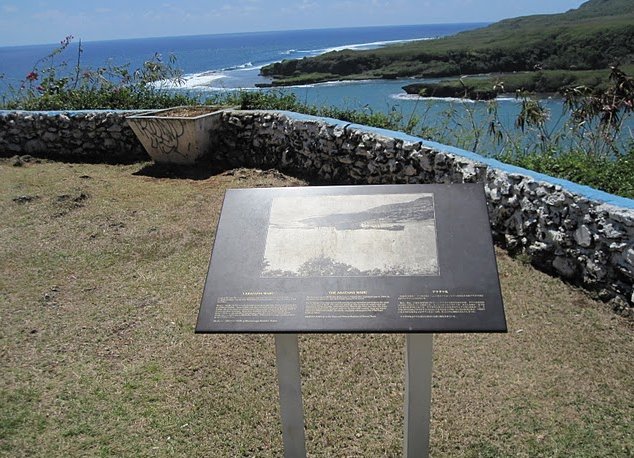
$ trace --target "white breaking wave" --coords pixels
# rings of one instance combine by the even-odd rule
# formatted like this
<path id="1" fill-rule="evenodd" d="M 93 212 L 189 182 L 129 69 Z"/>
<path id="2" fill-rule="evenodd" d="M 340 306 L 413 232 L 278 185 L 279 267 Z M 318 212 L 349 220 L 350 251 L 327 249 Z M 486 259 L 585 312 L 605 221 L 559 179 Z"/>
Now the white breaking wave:
<path id="1" fill-rule="evenodd" d="M 335 51 L 340 51 L 345 49 L 358 50 L 366 50 L 379 48 L 393 44 L 403 43 L 416 41 L 420 41 L 431 40 L 435 38 L 429 37 L 425 37 L 423 38 L 392 40 L 391 40 L 363 43 L 343 45 L 340 46 L 308 51 L 320 54 Z"/>
<path id="2" fill-rule="evenodd" d="M 279 52 L 281 55 L 304 54 L 314 56 L 334 51 L 339 51 L 347 49 L 356 50 L 366 50 L 379 48 L 393 44 L 404 43 L 408 42 L 429 40 L 436 39 L 433 37 L 424 37 L 422 38 L 405 39 L 378 41 L 374 42 L 358 43 L 348 44 L 331 47 L 306 50 L 291 49 Z"/>
<path id="3" fill-rule="evenodd" d="M 462 103 L 469 103 L 469 104 L 481 102 L 483 101 L 478 101 L 470 99 L 459 98 L 449 97 L 423 97 L 424 100 L 451 102 Z"/>
<path id="4" fill-rule="evenodd" d="M 315 83 L 295 85 L 284 86 L 284 87 L 295 88 L 311 88 L 322 87 L 339 86 L 359 84 L 365 84 L 375 82 L 375 80 L 348 80 L 330 81 Z"/>
<path id="5" fill-rule="evenodd" d="M 515 97 L 510 97 L 507 96 L 503 97 L 497 97 L 496 100 L 501 101 L 510 102 L 514 102 L 521 103 L 521 100 Z"/>
<path id="6" fill-rule="evenodd" d="M 250 70 L 258 68 L 261 68 L 261 66 L 255 67 L 252 62 L 247 62 L 247 63 L 239 65 L 224 68 L 220 71 L 233 71 L 246 70 Z"/>
<path id="7" fill-rule="evenodd" d="M 430 97 L 420 96 L 415 94 L 399 93 L 394 94 L 390 94 L 390 98 L 398 100 L 403 100 L 418 101 L 416 100 L 425 101 L 435 101 L 452 102 L 469 103 L 473 103 L 482 102 L 477 100 L 459 98 L 449 97 Z"/>
<path id="8" fill-rule="evenodd" d="M 389 96 L 391 99 L 402 100 L 415 100 L 413 101 L 419 100 L 423 100 L 424 98 L 420 96 L 415 94 L 401 93 L 394 93 L 396 94 L 392 94 Z"/>
<path id="9" fill-rule="evenodd" d="M 209 87 L 211 83 L 220 79 L 226 78 L 226 75 L 213 71 L 209 71 L 207 72 L 197 73 L 183 76 L 181 81 L 163 80 L 152 83 L 153 87 L 164 89 L 197 89 Z"/>

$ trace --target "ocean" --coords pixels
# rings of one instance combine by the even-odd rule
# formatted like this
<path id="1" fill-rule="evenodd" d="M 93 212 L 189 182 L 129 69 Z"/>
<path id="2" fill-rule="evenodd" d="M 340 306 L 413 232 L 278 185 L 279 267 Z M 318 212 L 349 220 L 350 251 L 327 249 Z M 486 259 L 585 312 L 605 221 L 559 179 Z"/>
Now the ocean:
<path id="1" fill-rule="evenodd" d="M 270 81 L 258 74 L 262 66 L 285 59 L 292 59 L 318 55 L 333 50 L 348 48 L 357 49 L 370 49 L 400 42 L 437 38 L 484 26 L 484 23 L 463 23 L 301 30 L 152 38 L 82 42 L 81 67 L 94 69 L 106 65 L 128 65 L 132 70 L 159 53 L 166 62 L 171 55 L 176 57 L 175 66 L 183 70 L 185 77 L 184 85 L 172 88 L 178 91 L 185 91 L 204 99 L 226 91 L 257 90 L 254 85 Z M 300 101 L 314 105 L 326 105 L 372 113 L 396 113 L 407 120 L 414 116 L 421 120 L 420 128 L 435 128 L 444 130 L 444 137 L 439 139 L 467 149 L 492 150 L 500 148 L 490 141 L 465 138 L 464 132 L 476 128 L 486 131 L 490 107 L 486 102 L 473 102 L 451 99 L 430 99 L 407 95 L 401 87 L 417 80 L 401 79 L 326 83 L 298 86 L 275 90 L 294 93 Z M 0 47 L 0 97 L 10 86 L 18 87 L 37 61 L 51 53 L 58 45 Z M 513 96 L 498 98 L 497 113 L 502 129 L 511 130 L 521 105 Z M 566 117 L 562 115 L 562 101 L 557 99 L 543 99 L 544 103 L 551 113 L 547 126 L 548 131 L 555 132 L 562 127 Z M 77 64 L 79 40 L 77 36 L 65 51 L 54 57 L 56 65 L 66 61 L 68 72 Z M 42 62 L 39 67 L 47 67 L 49 62 Z"/>
<path id="2" fill-rule="evenodd" d="M 82 67 L 97 68 L 108 62 L 114 65 L 130 64 L 131 69 L 137 68 L 157 53 L 167 59 L 170 54 L 177 57 L 176 65 L 184 71 L 187 78 L 184 88 L 203 91 L 254 87 L 255 83 L 268 81 L 258 75 L 260 68 L 264 65 L 286 59 L 292 59 L 316 55 L 336 49 L 370 49 L 392 43 L 420 39 L 436 38 L 483 26 L 482 22 L 469 24 L 438 24 L 278 31 L 171 37 L 82 42 L 81 63 Z M 15 85 L 29 73 L 38 59 L 44 57 L 59 45 L 53 44 L 43 45 L 0 47 L 0 74 L 4 74 L 5 82 Z M 66 61 L 70 67 L 76 65 L 79 37 L 75 37 L 70 46 L 54 59 L 58 62 Z"/>

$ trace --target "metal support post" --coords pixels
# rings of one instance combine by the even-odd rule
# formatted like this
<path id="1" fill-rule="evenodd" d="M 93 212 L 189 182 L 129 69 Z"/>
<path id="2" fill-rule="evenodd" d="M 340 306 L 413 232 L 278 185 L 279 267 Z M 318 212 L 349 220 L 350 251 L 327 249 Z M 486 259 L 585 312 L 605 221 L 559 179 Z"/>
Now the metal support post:
<path id="1" fill-rule="evenodd" d="M 297 334 L 275 334 L 276 359 L 278 375 L 281 418 L 285 458 L 302 458 L 306 456 L 304 426 L 303 408 L 301 390 L 300 367 L 298 340 Z"/>
<path id="2" fill-rule="evenodd" d="M 406 338 L 405 363 L 405 393 L 404 416 L 404 458 L 428 458 L 429 450 L 430 424 L 431 414 L 431 393 L 433 346 L 433 334 L 407 334 Z"/>

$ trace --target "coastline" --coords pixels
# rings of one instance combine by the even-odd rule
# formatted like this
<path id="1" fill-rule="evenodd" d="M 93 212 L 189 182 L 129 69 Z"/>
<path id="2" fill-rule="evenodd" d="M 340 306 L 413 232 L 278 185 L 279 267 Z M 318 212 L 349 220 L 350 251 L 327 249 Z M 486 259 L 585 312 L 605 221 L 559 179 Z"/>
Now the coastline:
<path id="1" fill-rule="evenodd" d="M 276 79 L 254 85 L 258 88 L 300 87 L 330 83 L 342 83 L 405 80 L 411 80 L 411 83 L 402 86 L 404 93 L 415 96 L 423 94 L 428 98 L 480 100 L 484 101 L 494 99 L 503 94 L 529 93 L 542 95 L 549 97 L 560 95 L 568 88 L 584 86 L 594 90 L 602 90 L 609 82 L 611 69 L 593 70 L 541 70 L 499 73 L 494 72 L 462 75 L 449 75 L 443 78 L 433 77 L 434 78 L 416 77 L 376 76 L 365 74 L 348 75 L 344 77 L 330 74 L 317 74 L 299 75 L 292 78 Z M 628 74 L 634 74 L 634 64 L 627 64 L 620 68 Z"/>
<path id="2" fill-rule="evenodd" d="M 440 97 L 466 96 L 475 99 L 487 100 L 495 97 L 497 93 L 518 91 L 557 93 L 571 87 L 584 86 L 593 90 L 605 90 L 609 84 L 611 67 L 619 67 L 627 74 L 634 74 L 634 29 L 631 25 L 634 18 L 634 5 L 612 0 L 602 1 L 592 0 L 564 13 L 530 16 L 503 20 L 489 25 L 430 40 L 415 40 L 410 42 L 385 46 L 371 50 L 338 50 L 300 59 L 287 59 L 262 67 L 259 75 L 273 79 L 258 87 L 276 87 L 323 82 L 362 79 L 366 80 L 416 78 L 420 79 L 443 78 L 448 79 L 431 85 L 423 81 L 405 88 L 406 92 L 415 94 L 423 90 Z M 484 74 L 497 75 L 485 81 L 478 81 L 471 77 Z"/>

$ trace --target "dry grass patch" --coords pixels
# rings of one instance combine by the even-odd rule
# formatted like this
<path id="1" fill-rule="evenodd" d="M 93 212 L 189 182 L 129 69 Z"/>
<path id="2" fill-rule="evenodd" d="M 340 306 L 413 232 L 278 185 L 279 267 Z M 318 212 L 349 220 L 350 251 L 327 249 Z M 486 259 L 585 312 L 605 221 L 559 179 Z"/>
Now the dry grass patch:
<path id="1" fill-rule="evenodd" d="M 226 187 L 303 185 L 307 183 L 272 171 L 239 170 L 173 178 L 168 173 L 138 174 L 156 170 L 141 164 L 125 166 L 49 163 L 30 163 L 14 168 L 6 161 L 0 162 L 0 319 L 3 327 L 0 337 L 0 456 L 281 456 L 282 449 L 278 407 L 273 337 L 266 335 L 199 336 L 193 332 L 218 215 Z M 632 419 L 634 415 L 634 389 L 631 383 L 634 342 L 631 325 L 581 293 L 499 252 L 498 259 L 510 330 L 506 335 L 436 335 L 432 422 L 432 456 L 633 456 Z M 303 385 L 310 456 L 400 456 L 402 439 L 403 337 L 399 335 L 313 335 L 301 337 Z"/>

